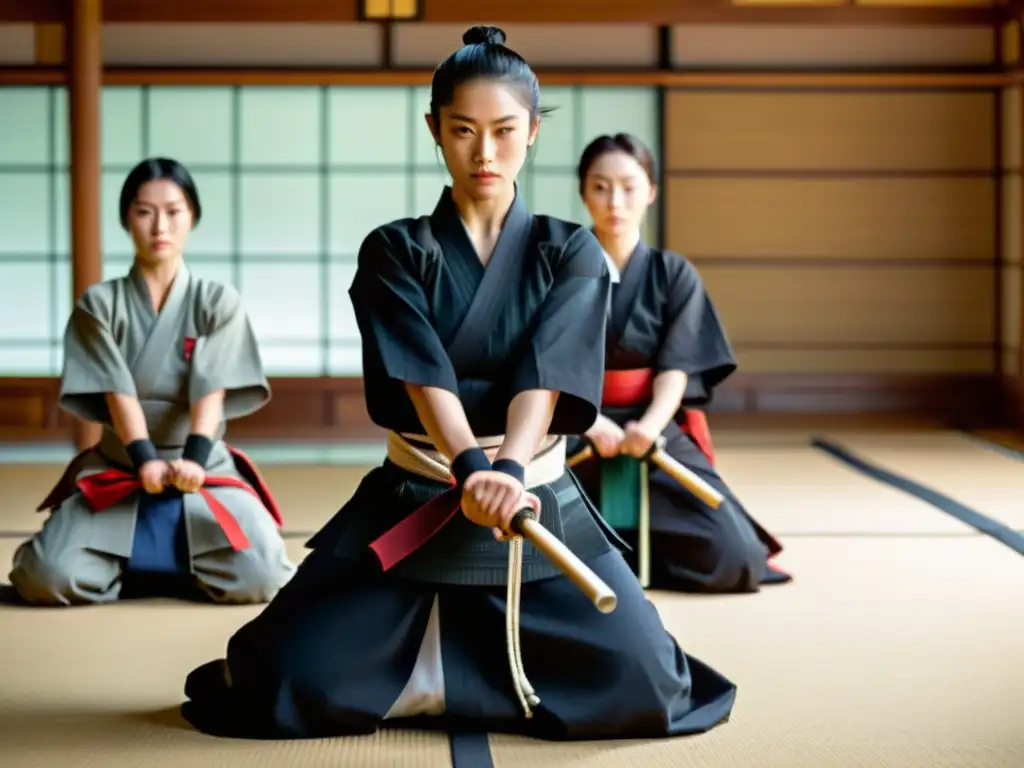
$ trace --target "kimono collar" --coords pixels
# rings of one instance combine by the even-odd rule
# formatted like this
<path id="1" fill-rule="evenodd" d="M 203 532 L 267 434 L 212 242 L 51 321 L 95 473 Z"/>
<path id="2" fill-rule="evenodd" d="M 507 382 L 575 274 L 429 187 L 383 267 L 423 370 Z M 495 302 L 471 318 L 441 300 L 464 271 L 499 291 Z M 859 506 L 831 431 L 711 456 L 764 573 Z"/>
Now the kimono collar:
<path id="1" fill-rule="evenodd" d="M 623 282 L 626 274 L 632 272 L 633 274 L 644 271 L 640 268 L 631 270 L 632 266 L 640 262 L 646 262 L 646 258 L 648 248 L 641 238 L 638 241 L 631 254 L 624 269 L 620 269 L 602 245 L 602 252 L 605 258 L 611 277 L 612 284 L 619 284 Z M 590 229 L 597 239 L 597 234 L 593 226 Z"/>
<path id="2" fill-rule="evenodd" d="M 133 263 L 128 275 L 130 282 L 135 289 L 144 309 L 153 315 L 160 314 L 154 308 L 152 298 L 141 267 L 137 263 Z M 183 298 L 190 280 L 190 272 L 182 261 L 163 305 L 160 311 L 174 305 Z"/>

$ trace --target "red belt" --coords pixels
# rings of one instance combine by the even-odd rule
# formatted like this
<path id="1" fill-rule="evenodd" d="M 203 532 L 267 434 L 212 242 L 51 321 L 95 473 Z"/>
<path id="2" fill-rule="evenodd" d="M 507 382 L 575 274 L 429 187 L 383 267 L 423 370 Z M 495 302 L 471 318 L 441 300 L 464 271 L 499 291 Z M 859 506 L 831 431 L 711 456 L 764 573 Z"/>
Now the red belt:
<path id="1" fill-rule="evenodd" d="M 135 491 L 143 490 L 141 483 L 135 475 L 113 468 L 80 478 L 76 481 L 76 485 L 95 512 L 102 511 L 122 501 Z M 231 487 L 243 489 L 260 499 L 259 493 L 239 478 L 207 475 L 203 487 L 197 492 L 203 497 L 234 550 L 239 551 L 247 549 L 250 543 L 235 518 L 214 496 L 208 489 L 212 487 Z"/>
<path id="2" fill-rule="evenodd" d="M 607 370 L 604 375 L 602 407 L 627 407 L 649 402 L 653 396 L 653 383 L 655 376 L 653 369 Z M 703 411 L 687 409 L 683 412 L 679 427 L 694 440 L 702 454 L 714 465 L 715 461 L 714 451 L 707 419 Z"/>
<path id="3" fill-rule="evenodd" d="M 383 571 L 387 571 L 424 545 L 435 535 L 460 511 L 461 505 L 462 489 L 452 480 L 451 486 L 414 511 L 371 543 L 370 547 L 379 559 Z"/>

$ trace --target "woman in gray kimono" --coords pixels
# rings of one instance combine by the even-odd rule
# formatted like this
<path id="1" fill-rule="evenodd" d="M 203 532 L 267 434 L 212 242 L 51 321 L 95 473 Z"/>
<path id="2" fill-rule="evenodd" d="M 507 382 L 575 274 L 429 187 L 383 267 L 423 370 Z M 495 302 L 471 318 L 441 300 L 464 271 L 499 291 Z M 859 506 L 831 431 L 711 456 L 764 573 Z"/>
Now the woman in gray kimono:
<path id="1" fill-rule="evenodd" d="M 137 256 L 128 275 L 91 286 L 76 302 L 65 333 L 60 406 L 76 416 L 103 425 L 100 443 L 76 456 L 40 508 L 52 511 L 41 531 L 15 551 L 10 579 L 20 599 L 32 604 L 61 605 L 105 603 L 168 581 L 177 595 L 193 590 L 218 603 L 268 602 L 295 572 L 278 530 L 282 518 L 252 463 L 223 442 L 226 421 L 258 411 L 271 397 L 254 334 L 235 289 L 191 275 L 182 260 L 188 235 L 201 218 L 200 200 L 190 173 L 174 160 L 151 157 L 131 171 L 122 188 L 119 208 L 121 223 L 132 238 Z"/>

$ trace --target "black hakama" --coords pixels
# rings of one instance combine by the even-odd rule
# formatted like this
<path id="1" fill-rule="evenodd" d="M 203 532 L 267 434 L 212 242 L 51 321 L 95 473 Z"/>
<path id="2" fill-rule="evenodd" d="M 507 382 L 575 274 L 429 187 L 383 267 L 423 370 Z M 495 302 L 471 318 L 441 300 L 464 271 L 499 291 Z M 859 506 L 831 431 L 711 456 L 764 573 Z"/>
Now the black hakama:
<path id="1" fill-rule="evenodd" d="M 445 585 L 402 579 L 339 562 L 329 550 L 314 550 L 302 564 L 294 578 L 259 617 L 241 629 L 228 644 L 231 687 L 225 685 L 224 661 L 210 662 L 189 674 L 183 715 L 199 730 L 218 736 L 273 739 L 309 738 L 372 733 L 382 726 L 516 733 L 554 741 L 679 736 L 703 732 L 728 719 L 735 697 L 735 687 L 706 664 L 681 652 L 618 551 L 611 551 L 585 562 L 618 594 L 618 606 L 611 614 L 601 614 L 569 580 L 560 576 L 524 584 L 521 601 L 520 638 L 524 666 L 541 702 L 529 720 L 523 716 L 512 686 L 504 641 L 506 595 L 504 587 Z M 436 595 L 440 631 L 445 707 L 443 715 L 383 720 L 411 675 Z"/>
<path id="2" fill-rule="evenodd" d="M 307 738 L 370 733 L 383 726 L 520 733 L 547 739 L 652 738 L 704 732 L 729 718 L 736 686 L 679 648 L 612 542 L 615 536 L 564 469 L 564 458 L 555 464 L 557 478 L 532 488 L 542 500 L 541 523 L 617 592 L 617 609 L 605 615 L 528 543 L 524 547 L 518 627 L 523 665 L 539 701 L 526 718 L 512 678 L 506 639 L 508 546 L 460 514 L 388 571 L 369 547 L 448 488 L 388 461 L 367 475 L 349 502 L 307 544 L 312 550 L 294 578 L 264 611 L 230 638 L 225 659 L 204 664 L 188 676 L 183 713 L 200 731 L 244 738 Z M 589 232 L 573 224 L 529 214 L 518 195 L 486 270 L 475 255 L 447 189 L 432 216 L 382 226 L 365 240 L 351 294 L 362 335 L 368 412 L 375 422 L 395 434 L 424 434 L 403 382 L 446 389 L 458 394 L 475 435 L 496 437 L 505 431 L 508 405 L 519 392 L 544 388 L 560 392 L 550 434 L 576 434 L 594 421 L 599 403 L 610 279 L 600 246 Z M 403 717 L 392 710 L 416 680 L 428 694 Z"/>
<path id="3" fill-rule="evenodd" d="M 724 330 L 696 268 L 678 254 L 654 249 L 639 243 L 613 291 L 606 341 L 606 399 L 613 372 L 648 369 L 652 377 L 665 370 L 682 370 L 689 377 L 680 416 L 664 430 L 666 452 L 726 497 L 718 509 L 710 508 L 658 468 L 649 467 L 650 561 L 650 588 L 706 592 L 754 592 L 763 584 L 789 582 L 790 576 L 772 566 L 768 560 L 782 550 L 782 545 L 749 514 L 713 465 L 709 441 L 702 440 L 698 430 L 688 428 L 685 409 L 700 408 L 709 403 L 715 388 L 738 368 Z M 600 509 L 600 461 L 596 457 L 573 468 L 590 497 Z M 603 407 L 601 412 L 621 426 L 642 416 L 649 402 L 649 394 L 631 406 Z M 637 532 L 620 529 L 617 533 L 636 550 Z M 577 441 L 569 449 L 570 455 L 584 446 Z M 636 570 L 636 559 L 632 552 L 626 557 Z"/>

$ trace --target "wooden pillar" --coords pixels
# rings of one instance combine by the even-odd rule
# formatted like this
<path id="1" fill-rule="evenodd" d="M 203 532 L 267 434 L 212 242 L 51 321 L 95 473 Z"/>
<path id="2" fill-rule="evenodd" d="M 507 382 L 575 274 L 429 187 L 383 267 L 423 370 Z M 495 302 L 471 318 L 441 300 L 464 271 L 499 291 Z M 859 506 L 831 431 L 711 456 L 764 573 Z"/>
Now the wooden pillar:
<path id="1" fill-rule="evenodd" d="M 70 23 L 66 39 L 68 43 L 67 65 L 69 94 L 70 152 L 70 204 L 72 278 L 74 299 L 80 297 L 87 288 L 102 279 L 101 245 L 101 149 L 100 126 L 102 68 L 101 32 L 102 24 L 102 0 L 70 0 Z M 78 448 L 82 449 L 99 441 L 100 425 L 76 421 L 74 438 Z"/>

